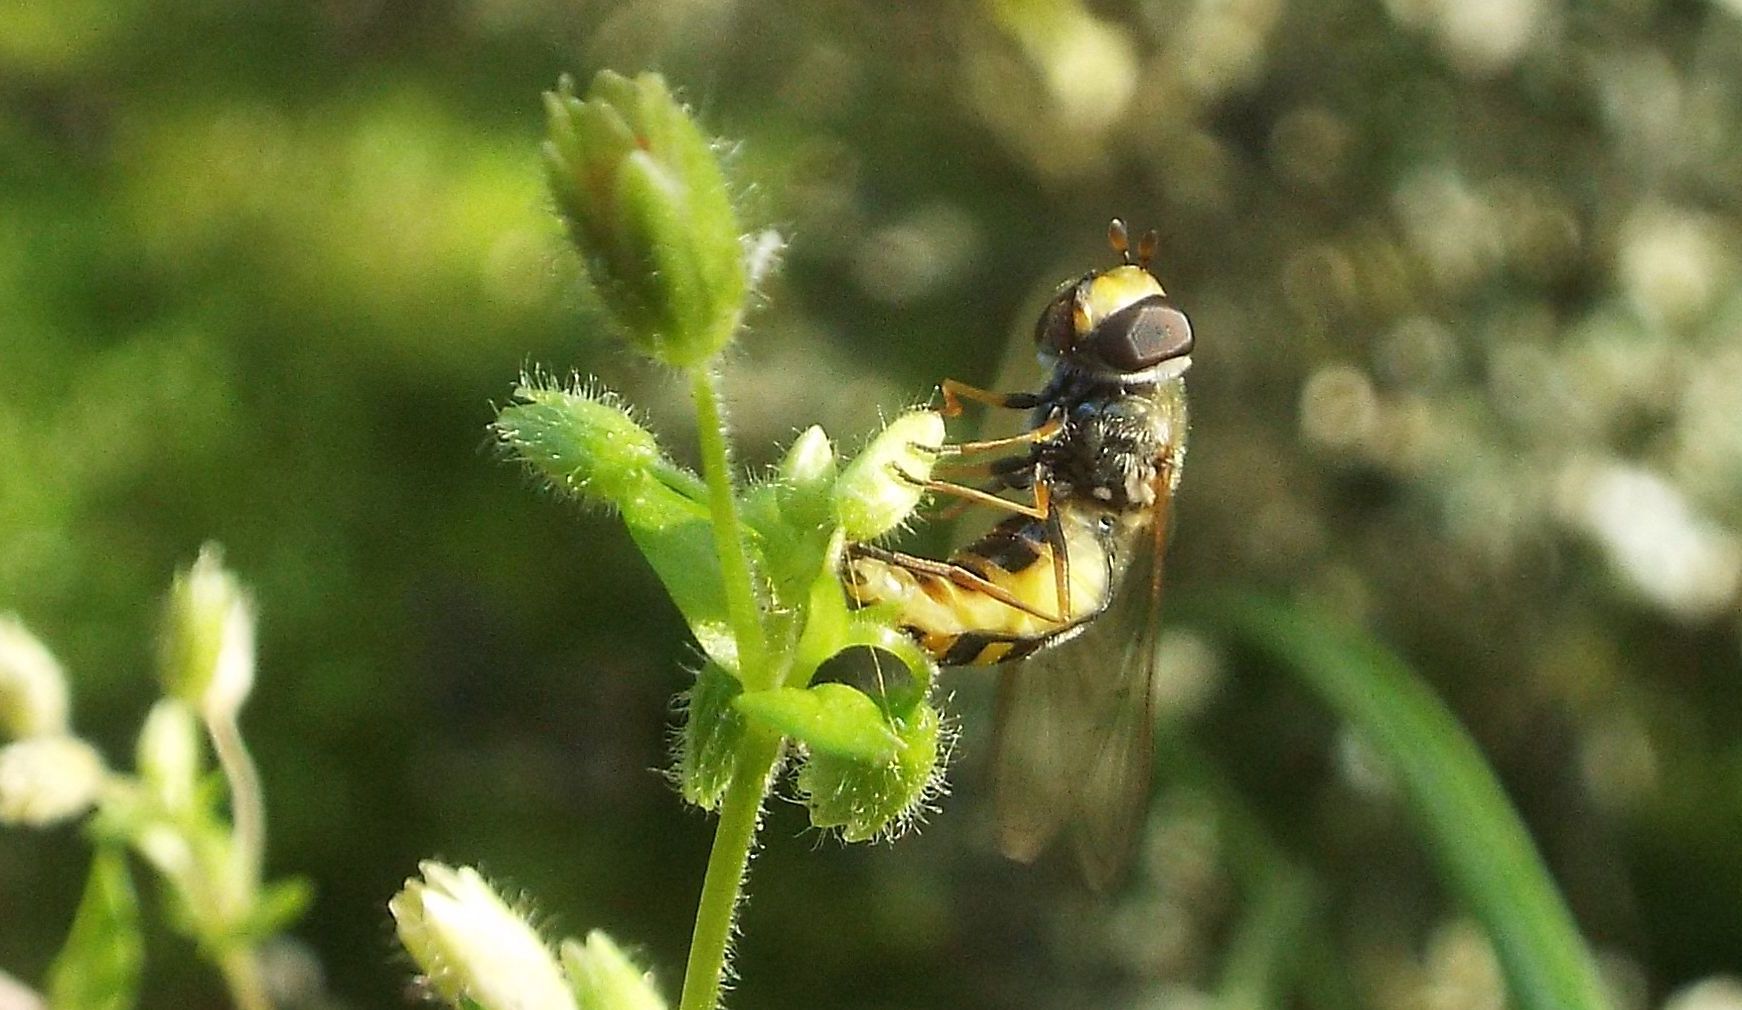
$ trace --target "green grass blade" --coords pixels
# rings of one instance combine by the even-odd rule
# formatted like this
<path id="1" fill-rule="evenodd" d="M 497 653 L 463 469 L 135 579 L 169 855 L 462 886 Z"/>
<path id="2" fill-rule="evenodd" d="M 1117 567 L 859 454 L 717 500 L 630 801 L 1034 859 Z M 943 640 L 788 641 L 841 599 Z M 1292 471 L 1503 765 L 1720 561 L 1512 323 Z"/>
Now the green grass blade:
<path id="1" fill-rule="evenodd" d="M 1388 759 L 1447 881 L 1485 928 L 1494 943 L 1513 996 L 1524 1010 L 1600 1010 L 1607 1005 L 1592 958 L 1527 832 L 1472 739 L 1426 685 L 1401 659 L 1364 635 L 1333 620 L 1272 600 L 1247 598 L 1230 601 L 1218 611 L 1240 639 L 1279 659 Z"/>

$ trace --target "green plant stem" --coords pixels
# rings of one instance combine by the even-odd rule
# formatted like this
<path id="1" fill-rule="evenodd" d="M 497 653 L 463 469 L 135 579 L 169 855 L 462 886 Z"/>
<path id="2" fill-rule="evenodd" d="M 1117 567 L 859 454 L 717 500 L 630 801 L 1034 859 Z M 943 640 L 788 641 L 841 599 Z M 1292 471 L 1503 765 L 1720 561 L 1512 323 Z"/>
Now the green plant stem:
<path id="1" fill-rule="evenodd" d="M 678 1010 L 715 1010 L 718 1004 L 735 909 L 738 904 L 768 782 L 778 760 L 782 742 L 779 734 L 752 731 L 744 740 L 734 776 L 720 806 L 720 815 L 703 885 Z"/>
<path id="2" fill-rule="evenodd" d="M 1528 1010 L 1601 1010 L 1608 1005 L 1595 963 L 1530 836 L 1473 740 L 1423 681 L 1400 658 L 1358 630 L 1347 628 L 1331 617 L 1260 596 L 1217 600 L 1210 612 L 1248 642 L 1278 659 L 1388 759 L 1445 877 L 1488 931 L 1517 1005 Z"/>
<path id="3" fill-rule="evenodd" d="M 219 967 L 237 1010 L 273 1010 L 256 958 L 252 950 L 240 948 L 226 953 L 219 962 Z"/>
<path id="4" fill-rule="evenodd" d="M 739 679 L 749 691 L 776 686 L 768 681 L 772 673 L 767 663 L 767 645 L 734 492 L 729 451 L 726 439 L 718 376 L 711 367 L 702 366 L 692 370 L 692 395 L 696 406 L 700 455 L 727 601 L 728 614 L 738 646 Z"/>
<path id="5" fill-rule="evenodd" d="M 233 820 L 237 871 L 252 894 L 262 878 L 265 840 L 265 808 L 258 770 L 242 738 L 235 716 L 231 714 L 207 719 L 208 732 L 229 788 Z"/>

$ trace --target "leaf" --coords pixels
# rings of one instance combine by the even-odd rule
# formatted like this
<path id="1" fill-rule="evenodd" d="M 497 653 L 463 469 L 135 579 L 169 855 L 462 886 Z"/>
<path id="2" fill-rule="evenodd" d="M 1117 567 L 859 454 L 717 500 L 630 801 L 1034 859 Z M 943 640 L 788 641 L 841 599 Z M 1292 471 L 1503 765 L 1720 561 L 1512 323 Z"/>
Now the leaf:
<path id="1" fill-rule="evenodd" d="M 1525 1010 L 1602 1010 L 1607 1006 L 1592 957 L 1527 832 L 1474 742 L 1427 686 L 1401 659 L 1375 642 L 1329 618 L 1264 598 L 1230 600 L 1213 611 L 1243 639 L 1277 658 L 1388 759 L 1446 879 L 1486 929 L 1495 946 L 1511 992 Z"/>
<path id="2" fill-rule="evenodd" d="M 728 670 L 738 669 L 736 641 L 731 630 L 724 583 L 712 528 L 707 521 L 663 504 L 623 504 L 623 517 L 637 546 L 653 568 L 707 656 Z"/>
<path id="3" fill-rule="evenodd" d="M 619 510 L 638 548 L 649 561 L 706 653 L 728 669 L 737 669 L 736 644 L 730 632 L 724 587 L 703 486 L 696 477 L 665 458 L 651 432 L 639 425 L 615 395 L 600 388 L 559 389 L 527 383 L 516 391 L 517 402 L 501 410 L 493 427 L 499 441 L 553 488 L 586 501 L 605 502 Z"/>
<path id="4" fill-rule="evenodd" d="M 281 932 L 300 918 L 312 902 L 314 894 L 313 884 L 305 878 L 293 877 L 271 882 L 263 886 L 252 912 L 239 931 L 240 937 L 250 944 L 256 944 Z"/>
<path id="5" fill-rule="evenodd" d="M 734 700 L 733 706 L 748 717 L 807 745 L 814 752 L 870 763 L 886 762 L 895 757 L 901 742 L 874 701 L 860 691 L 846 684 L 826 683 L 806 689 L 787 687 L 745 693 Z"/>
<path id="6" fill-rule="evenodd" d="M 48 987 L 49 1006 L 56 1010 L 130 1010 L 135 1003 L 143 956 L 143 942 L 140 932 L 137 897 L 131 881 L 123 848 L 103 843 L 96 848 L 86 887 L 66 942 L 50 968 Z"/>

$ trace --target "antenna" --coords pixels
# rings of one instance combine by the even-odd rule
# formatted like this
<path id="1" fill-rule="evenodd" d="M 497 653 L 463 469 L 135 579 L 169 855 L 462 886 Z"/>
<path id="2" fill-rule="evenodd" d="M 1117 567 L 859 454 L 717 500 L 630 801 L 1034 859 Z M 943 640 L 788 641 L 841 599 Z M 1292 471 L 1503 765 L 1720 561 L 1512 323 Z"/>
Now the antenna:
<path id="1" fill-rule="evenodd" d="M 1113 250 L 1121 255 L 1125 263 L 1130 263 L 1131 259 L 1128 235 L 1125 223 L 1122 219 L 1115 217 L 1110 222 L 1108 229 L 1108 241 Z"/>
<path id="2" fill-rule="evenodd" d="M 1138 264 L 1147 271 L 1158 249 L 1159 241 L 1158 232 L 1154 229 L 1150 229 L 1143 234 L 1138 245 Z"/>

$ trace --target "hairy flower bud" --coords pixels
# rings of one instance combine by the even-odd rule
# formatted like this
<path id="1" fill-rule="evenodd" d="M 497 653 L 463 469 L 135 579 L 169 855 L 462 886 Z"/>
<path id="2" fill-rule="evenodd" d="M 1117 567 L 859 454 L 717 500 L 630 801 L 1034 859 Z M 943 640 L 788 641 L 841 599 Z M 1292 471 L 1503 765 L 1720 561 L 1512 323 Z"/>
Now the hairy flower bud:
<path id="1" fill-rule="evenodd" d="M 675 472 L 678 468 L 664 458 L 654 435 L 639 424 L 613 392 L 590 386 L 562 389 L 528 384 L 516 390 L 516 402 L 502 409 L 493 427 L 500 442 L 554 488 L 588 501 L 603 502 L 621 508 L 663 469 Z"/>
<path id="2" fill-rule="evenodd" d="M 46 826 L 83 813 L 95 802 L 107 775 L 106 767 L 100 755 L 85 741 L 72 736 L 57 735 L 32 737 L 0 748 L 0 823 L 34 826 Z"/>
<path id="3" fill-rule="evenodd" d="M 935 458 L 927 449 L 941 445 L 946 435 L 942 416 L 935 411 L 917 410 L 896 417 L 843 471 L 835 487 L 836 512 L 849 541 L 868 541 L 883 536 L 898 527 L 917 507 L 925 492 L 918 482 L 929 478 Z"/>
<path id="4" fill-rule="evenodd" d="M 577 1010 L 577 1004 L 549 948 L 528 923 L 502 900 L 474 869 L 426 861 L 420 864 L 421 878 L 411 878 L 389 904 L 401 942 L 437 993 L 455 1007 L 467 1000 L 484 1010 Z"/>
<path id="5" fill-rule="evenodd" d="M 252 600 L 222 563 L 222 551 L 215 544 L 206 544 L 193 566 L 177 574 L 169 595 L 161 643 L 161 674 L 166 692 L 194 707 L 204 718 L 234 718 L 252 689 L 255 669 L 255 618 Z"/>
<path id="6" fill-rule="evenodd" d="M 68 690 L 62 670 L 52 655 L 14 616 L 0 616 L 0 735 L 17 739 L 65 733 L 68 727 Z"/>
<path id="7" fill-rule="evenodd" d="M 651 974 L 643 971 L 602 931 L 595 930 L 589 933 L 584 943 L 571 939 L 565 940 L 561 946 L 562 961 L 581 1005 L 585 1010 L 666 1010 L 667 1005 L 654 986 Z"/>
<path id="8" fill-rule="evenodd" d="M 907 719 L 893 727 L 899 742 L 895 754 L 887 760 L 867 761 L 814 750 L 799 773 L 797 786 L 810 812 L 812 825 L 821 828 L 839 828 L 845 841 L 857 842 L 901 833 L 925 808 L 927 799 L 938 790 L 945 747 L 940 716 L 929 704 L 921 703 Z"/>
<path id="9" fill-rule="evenodd" d="M 657 74 L 645 73 L 632 79 L 604 70 L 597 75 L 584 98 L 577 96 L 567 76 L 545 97 L 548 137 L 543 150 L 550 188 L 602 301 L 640 350 L 668 364 L 685 368 L 706 361 L 723 347 L 736 329 L 747 291 L 745 258 L 737 221 L 723 175 L 711 145 Z"/>

